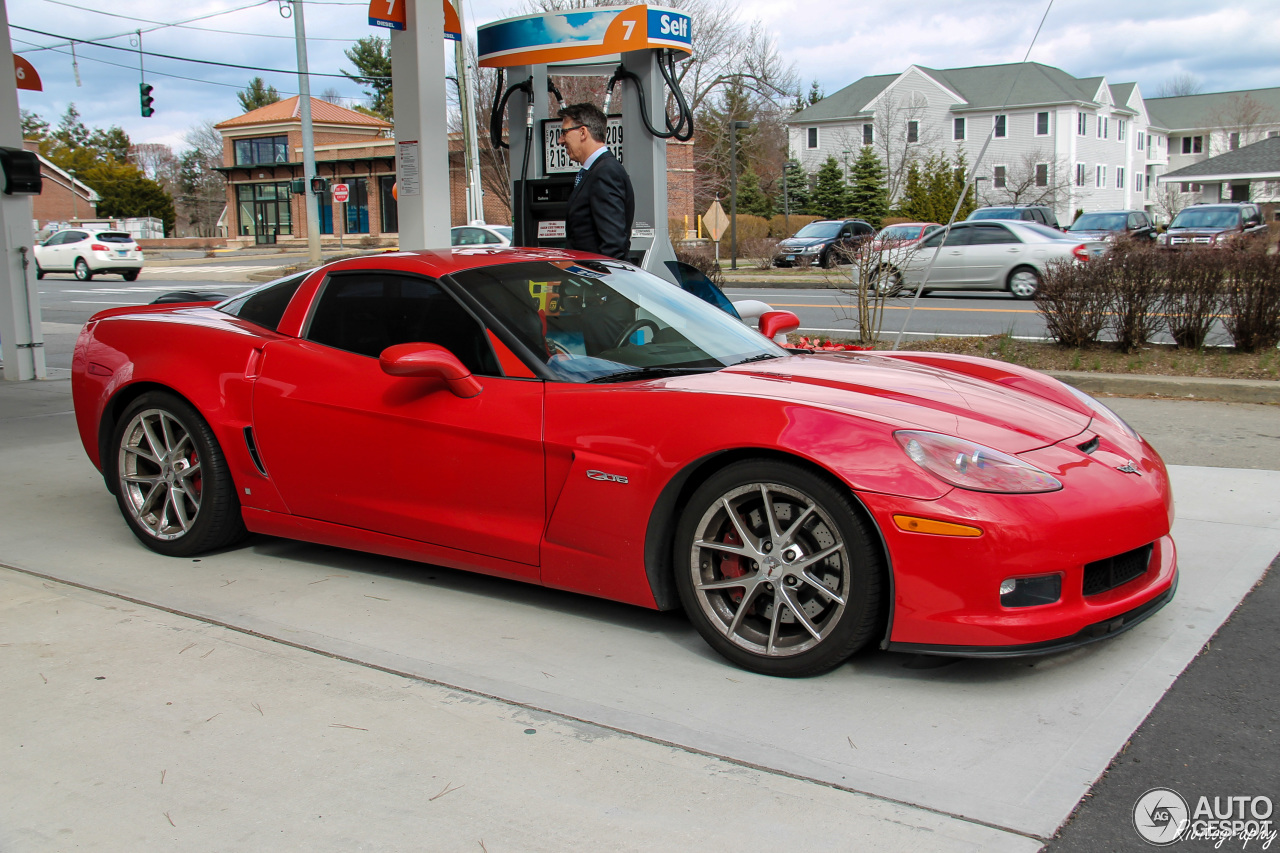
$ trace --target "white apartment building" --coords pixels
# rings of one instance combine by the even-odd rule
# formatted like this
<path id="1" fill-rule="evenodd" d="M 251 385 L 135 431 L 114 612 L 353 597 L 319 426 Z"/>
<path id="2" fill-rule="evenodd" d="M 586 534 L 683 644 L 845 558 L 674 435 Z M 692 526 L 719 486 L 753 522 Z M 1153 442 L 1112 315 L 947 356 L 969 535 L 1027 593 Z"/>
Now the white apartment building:
<path id="1" fill-rule="evenodd" d="M 1195 124 L 1223 112 L 1222 104 L 1234 93 L 1145 100 L 1136 83 L 1110 84 L 1105 77 L 1079 78 L 1037 62 L 952 69 L 934 69 L 913 65 L 900 74 L 865 77 L 788 119 L 790 154 L 812 175 L 829 156 L 847 168 L 864 145 L 871 145 L 886 164 L 894 200 L 900 195 L 908 161 L 936 152 L 953 158 L 961 151 L 976 174 L 978 195 L 983 204 L 1031 203 L 1052 205 L 1063 224 L 1072 221 L 1076 210 L 1145 209 L 1163 220 L 1155 176 L 1227 149 L 1218 147 L 1246 137 L 1243 130 L 1201 129 Z M 1280 130 L 1280 93 L 1280 89 L 1254 91 L 1267 115 L 1275 92 L 1275 129 Z"/>

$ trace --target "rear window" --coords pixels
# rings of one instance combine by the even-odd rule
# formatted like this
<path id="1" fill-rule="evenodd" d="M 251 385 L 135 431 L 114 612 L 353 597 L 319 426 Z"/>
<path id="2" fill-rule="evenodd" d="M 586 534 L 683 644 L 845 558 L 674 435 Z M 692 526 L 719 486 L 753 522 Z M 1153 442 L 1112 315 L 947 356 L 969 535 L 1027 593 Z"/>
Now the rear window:
<path id="1" fill-rule="evenodd" d="M 293 277 L 270 282 L 217 306 L 219 310 L 272 330 L 277 330 L 287 306 L 305 278 L 306 272 Z"/>
<path id="2" fill-rule="evenodd" d="M 1020 219 L 1022 215 L 1020 209 L 1004 208 L 984 208 L 973 211 L 967 218 L 971 220 L 1000 219 Z"/>
<path id="3" fill-rule="evenodd" d="M 122 232 L 99 232 L 94 235 L 95 239 L 103 242 L 116 243 L 130 243 L 134 242 L 134 237 L 128 233 Z"/>

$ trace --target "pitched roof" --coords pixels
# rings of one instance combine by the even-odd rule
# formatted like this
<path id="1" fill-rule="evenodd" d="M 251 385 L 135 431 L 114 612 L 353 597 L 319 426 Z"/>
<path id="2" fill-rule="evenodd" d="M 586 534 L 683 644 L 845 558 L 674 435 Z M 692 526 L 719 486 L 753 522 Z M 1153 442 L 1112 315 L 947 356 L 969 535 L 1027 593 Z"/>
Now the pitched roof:
<path id="1" fill-rule="evenodd" d="M 213 125 L 217 129 L 300 121 L 299 96 L 295 96 L 257 108 L 239 116 Z M 359 126 L 371 128 L 392 128 L 391 122 L 352 110 L 312 97 L 311 101 L 312 121 L 317 123 Z"/>
<path id="2" fill-rule="evenodd" d="M 1268 88 L 1232 92 L 1210 93 L 1160 98 L 1144 98 L 1147 110 L 1153 124 L 1166 129 L 1204 129 L 1222 127 L 1232 121 L 1223 122 L 1223 117 L 1229 118 L 1238 99 L 1249 98 L 1270 115 L 1259 124 L 1280 124 L 1280 88 Z"/>
<path id="3" fill-rule="evenodd" d="M 1258 179 L 1276 179 L 1280 174 L 1280 137 L 1271 137 L 1162 175 L 1161 180 L 1199 181 L 1210 182 L 1221 180 L 1238 179 L 1254 176 Z"/>
<path id="4" fill-rule="evenodd" d="M 817 121 L 845 118 L 859 114 L 865 111 L 866 106 L 900 75 L 890 74 L 864 77 L 814 104 L 793 115 L 792 120 Z"/>

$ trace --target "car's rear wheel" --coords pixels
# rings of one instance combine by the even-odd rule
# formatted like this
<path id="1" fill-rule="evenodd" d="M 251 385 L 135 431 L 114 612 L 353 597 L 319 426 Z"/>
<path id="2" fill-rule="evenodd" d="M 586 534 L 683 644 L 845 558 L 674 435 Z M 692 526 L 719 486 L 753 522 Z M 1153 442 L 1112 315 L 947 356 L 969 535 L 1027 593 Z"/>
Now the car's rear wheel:
<path id="1" fill-rule="evenodd" d="M 187 556 L 231 545 L 246 535 L 236 491 L 225 460 L 210 427 L 193 407 L 170 393 L 148 391 L 131 404 L 120 419 L 112 437 L 109 477 L 113 476 L 119 506 L 133 533 L 150 548 L 168 556 Z"/>
<path id="2" fill-rule="evenodd" d="M 878 268 L 872 278 L 871 288 L 878 296 L 893 297 L 899 295 L 903 288 L 903 282 L 901 274 L 898 270 L 885 267 Z"/>
<path id="3" fill-rule="evenodd" d="M 124 280 L 131 282 L 137 280 L 140 270 L 126 270 L 121 273 Z"/>
<path id="4" fill-rule="evenodd" d="M 36 276 L 38 280 L 44 278 L 45 272 L 38 262 L 35 264 Z"/>
<path id="5" fill-rule="evenodd" d="M 93 272 L 84 258 L 77 258 L 74 267 L 74 274 L 76 279 L 82 281 L 87 281 L 93 278 Z"/>
<path id="6" fill-rule="evenodd" d="M 1010 274 L 1007 283 L 1007 288 L 1014 297 L 1020 299 L 1031 299 L 1039 288 L 1041 280 L 1037 271 L 1030 267 L 1023 266 L 1014 269 Z"/>
<path id="7" fill-rule="evenodd" d="M 838 666 L 871 639 L 878 619 L 884 565 L 872 534 L 854 508 L 850 496 L 828 480 L 795 464 L 770 460 L 738 462 L 710 477 L 692 496 L 677 527 L 675 563 L 677 587 L 689 618 L 711 647 L 741 667 L 764 674 L 791 677 L 813 676 Z"/>

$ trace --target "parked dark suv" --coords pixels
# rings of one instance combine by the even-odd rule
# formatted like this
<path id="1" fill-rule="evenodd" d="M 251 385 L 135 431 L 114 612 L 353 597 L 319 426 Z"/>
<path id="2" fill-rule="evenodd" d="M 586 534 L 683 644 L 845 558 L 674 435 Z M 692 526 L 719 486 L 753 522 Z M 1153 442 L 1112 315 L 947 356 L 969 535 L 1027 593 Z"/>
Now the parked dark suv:
<path id="1" fill-rule="evenodd" d="M 979 220 L 1002 219 L 1021 220 L 1035 222 L 1062 231 L 1052 207 L 1041 205 L 1009 205 L 1007 206 L 993 206 L 980 208 L 974 211 L 968 216 L 966 220 Z"/>
<path id="2" fill-rule="evenodd" d="M 1159 244 L 1173 248 L 1192 248 L 1198 246 L 1222 247 L 1251 236 L 1264 234 L 1267 228 L 1258 205 L 1251 203 L 1218 203 L 1214 204 L 1199 204 L 1185 208 L 1176 215 L 1165 233 L 1159 236 Z"/>
<path id="3" fill-rule="evenodd" d="M 816 264 L 828 268 L 847 261 L 859 245 L 874 236 L 875 230 L 869 223 L 856 219 L 815 221 L 805 226 L 794 236 L 780 241 L 774 261 L 776 266 L 811 265 Z"/>
<path id="4" fill-rule="evenodd" d="M 1067 230 L 1068 234 L 1088 239 L 1103 240 L 1111 240 L 1127 238 L 1139 241 L 1150 241 L 1156 239 L 1156 230 L 1149 216 L 1142 210 L 1116 210 L 1094 212 L 1081 214 Z"/>

